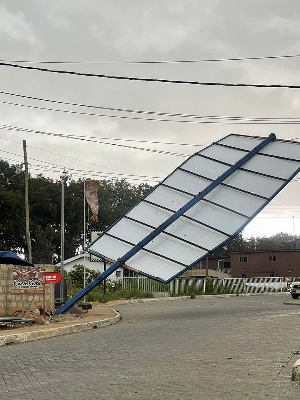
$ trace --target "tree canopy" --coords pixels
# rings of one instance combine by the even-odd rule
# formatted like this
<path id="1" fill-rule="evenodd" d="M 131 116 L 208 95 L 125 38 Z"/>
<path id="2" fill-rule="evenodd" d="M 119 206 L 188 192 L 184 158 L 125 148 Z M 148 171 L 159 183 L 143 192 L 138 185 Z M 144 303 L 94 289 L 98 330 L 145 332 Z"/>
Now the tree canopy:
<path id="1" fill-rule="evenodd" d="M 33 263 L 55 263 L 60 261 L 61 231 L 61 180 L 55 181 L 42 175 L 36 177 L 30 176 L 29 185 L 30 228 L 32 243 L 32 251 Z M 21 165 L 11 165 L 0 159 L 0 250 L 10 250 L 26 254 L 27 249 L 25 231 L 24 182 L 24 173 Z M 105 229 L 121 216 L 147 193 L 151 188 L 148 184 L 132 185 L 123 179 L 114 181 L 101 180 L 98 192 L 99 206 L 99 223 L 92 225 L 89 221 L 88 205 L 86 203 L 87 225 L 87 233 L 91 230 L 101 231 Z M 68 179 L 65 188 L 65 226 L 64 251 L 65 259 L 74 256 L 83 243 L 83 225 L 84 189 L 82 180 L 77 181 Z"/>
<path id="2" fill-rule="evenodd" d="M 234 239 L 230 241 L 223 247 L 217 250 L 213 255 L 220 256 L 228 256 L 232 252 L 262 251 L 275 250 L 286 250 L 294 248 L 295 244 L 295 240 L 299 236 L 285 233 L 281 232 L 269 237 L 257 237 L 243 238 L 242 234 L 240 234 Z"/>

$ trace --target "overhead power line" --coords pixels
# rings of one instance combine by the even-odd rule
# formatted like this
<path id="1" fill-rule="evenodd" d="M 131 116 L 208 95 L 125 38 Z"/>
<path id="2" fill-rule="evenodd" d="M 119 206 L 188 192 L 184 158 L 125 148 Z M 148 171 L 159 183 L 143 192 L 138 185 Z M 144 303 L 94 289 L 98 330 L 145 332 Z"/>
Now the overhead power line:
<path id="1" fill-rule="evenodd" d="M 300 118 L 292 117 L 259 117 L 237 116 L 228 116 L 206 115 L 188 114 L 139 110 L 130 109 L 88 105 L 86 104 L 74 103 L 23 95 L 4 91 L 0 91 L 1 94 L 32 100 L 47 102 L 54 104 L 87 108 L 107 110 L 117 112 L 123 112 L 144 115 L 166 116 L 173 118 L 185 118 L 185 120 L 171 119 L 144 118 L 119 115 L 114 115 L 94 113 L 90 113 L 79 111 L 58 109 L 10 102 L 0 100 L 0 104 L 9 105 L 34 109 L 65 113 L 86 116 L 103 117 L 121 119 L 126 119 L 146 121 L 163 122 L 193 123 L 212 124 L 277 124 L 300 124 Z M 181 143 L 182 146 L 202 146 L 200 145 Z M 163 144 L 160 142 L 155 142 L 158 144 Z M 175 144 L 173 143 L 164 143 L 167 144 Z"/>
<path id="2" fill-rule="evenodd" d="M 103 178 L 114 179 L 126 179 L 134 181 L 142 181 L 140 182 L 150 181 L 156 183 L 162 179 L 159 177 L 142 175 L 138 175 L 125 173 L 112 173 L 100 171 L 91 171 L 73 168 L 60 165 L 42 160 L 36 159 L 31 157 L 30 159 L 37 162 L 43 164 L 36 164 L 29 161 L 30 168 L 43 171 L 48 171 L 60 173 L 67 169 L 72 175 L 77 175 L 81 177 L 94 176 L 99 176 Z M 22 159 L 22 155 L 8 151 L 0 150 L 0 151 L 17 157 Z M 14 162 L 17 161 L 10 158 L 5 157 L 1 157 L 2 159 Z"/>
<path id="3" fill-rule="evenodd" d="M 111 143 L 103 141 L 105 140 L 118 140 L 123 141 L 121 140 L 129 141 L 129 139 L 113 139 L 107 138 L 103 140 L 96 137 L 88 136 L 80 136 L 65 134 L 49 132 L 20 127 L 5 125 L 0 123 L 0 129 L 10 131 L 14 131 L 32 133 L 62 138 L 77 140 L 89 142 L 96 143 L 130 149 L 143 151 L 156 153 L 158 154 L 174 156 L 183 157 L 189 157 L 189 154 L 178 153 L 174 152 L 159 150 L 134 146 L 124 145 L 117 143 Z"/>
<path id="4" fill-rule="evenodd" d="M 142 148 L 138 147 L 121 145 L 99 141 L 98 138 L 81 136 L 69 135 L 39 131 L 32 130 L 27 128 L 23 128 L 11 126 L 1 125 L 0 123 L 0 129 L 12 131 L 25 132 L 31 133 L 44 134 L 50 136 L 59 137 L 77 140 L 81 140 L 89 142 L 98 143 L 107 145 L 111 145 L 138 150 L 148 151 L 160 154 L 185 157 L 187 158 L 191 155 L 164 151 L 146 148 Z M 148 177 L 144 177 L 148 179 L 150 178 L 154 181 L 161 178 L 157 177 Z M 300 178 L 296 177 L 292 179 L 292 182 L 299 182 Z M 36 160 L 45 163 L 52 164 L 45 161 Z M 4 152 L 9 153 L 9 152 L 2 150 L 0 150 Z M 60 168 L 65 168 L 64 166 L 60 166 Z M 129 177 L 130 178 L 129 174 L 125 174 Z M 97 140 L 91 140 L 95 138 Z M 119 173 L 114 175 L 120 175 Z M 144 176 L 138 176 L 142 178 Z M 111 139 L 114 140 L 119 140 L 117 139 Z"/>
<path id="5" fill-rule="evenodd" d="M 51 154 L 61 157 L 76 161 L 87 164 L 92 165 L 113 171 L 116 173 L 120 173 L 125 174 L 125 172 L 114 168 L 112 168 L 96 163 L 85 160 L 80 159 L 64 154 L 62 154 L 41 148 L 36 146 L 28 145 L 26 146 L 29 148 L 34 149 L 45 152 Z M 0 136 L 0 140 L 4 140 L 21 145 L 23 145 L 18 141 L 6 138 Z M 153 178 L 157 178 L 159 177 L 155 177 Z M 135 175 L 138 176 L 140 175 Z"/>
<path id="6" fill-rule="evenodd" d="M 78 176 L 82 178 L 99 177 L 103 179 L 109 179 L 113 180 L 122 179 L 126 179 L 130 181 L 149 182 L 158 183 L 161 179 L 145 176 L 144 178 L 133 175 L 127 174 L 109 174 L 99 171 L 88 171 L 77 169 L 71 168 L 67 168 L 68 172 L 73 176 Z M 47 170 L 47 171 L 63 173 L 64 167 L 57 166 L 53 165 L 46 166 L 35 164 L 30 164 L 30 168 L 32 169 L 43 171 Z"/>
<path id="7" fill-rule="evenodd" d="M 300 55 L 297 54 L 293 55 L 278 55 L 272 56 L 250 57 L 219 58 L 203 59 L 194 60 L 196 59 L 188 60 L 162 60 L 122 61 L 73 61 L 41 60 L 0 60 L 0 62 L 9 63 L 15 63 L 38 64 L 62 64 L 85 65 L 96 65 L 115 64 L 119 65 L 128 64 L 173 64 L 196 63 L 219 62 L 227 62 L 242 61 L 265 60 L 284 59 L 295 58 L 299 58 Z"/>
<path id="8" fill-rule="evenodd" d="M 78 103 L 61 101 L 57 100 L 43 98 L 17 94 L 15 93 L 0 91 L 0 94 L 32 100 L 35 100 L 44 102 L 48 102 L 61 105 L 89 108 L 95 109 L 99 109 L 109 111 L 124 112 L 138 114 L 143 114 L 160 116 L 169 117 L 194 118 L 194 119 L 201 118 L 218 118 L 218 116 L 202 116 L 195 114 L 187 114 L 177 113 L 163 112 L 139 110 L 124 108 L 120 108 L 100 106 Z"/>
<path id="9" fill-rule="evenodd" d="M 82 136 L 85 137 L 100 140 L 110 140 L 124 142 L 139 143 L 143 143 L 159 145 L 173 145 L 177 146 L 198 147 L 204 147 L 207 145 L 201 144 L 186 143 L 174 142 L 169 142 L 153 141 L 138 139 L 117 138 L 103 137 Z M 11 140 L 11 139 L 0 137 L 0 139 L 11 141 L 16 143 L 20 143 L 19 142 Z M 39 148 L 37 149 L 41 150 L 46 151 L 43 149 Z M 9 125 L 0 124 L 0 125 L 7 126 Z M 33 146 L 27 146 L 29 147 L 36 148 Z M 22 129 L 26 129 L 24 128 L 19 128 Z M 52 153 L 55 154 L 59 154 L 57 153 Z M 65 155 L 62 156 L 65 157 Z"/>
<path id="10" fill-rule="evenodd" d="M 45 165 L 43 165 L 44 168 L 46 163 L 48 166 L 52 166 L 61 168 L 62 170 L 67 168 L 68 170 L 77 171 L 79 171 L 88 174 L 93 172 L 94 173 L 101 173 L 101 174 L 109 177 L 110 176 L 119 176 L 130 178 L 144 178 L 156 180 L 162 179 L 160 177 L 154 176 L 139 175 L 126 173 L 124 172 L 120 173 L 112 172 L 114 173 L 108 172 L 92 171 L 88 171 L 80 169 L 77 169 L 69 167 L 68 168 L 66 166 L 57 164 L 43 160 L 41 160 L 34 158 L 30 157 L 30 160 L 36 161 L 41 163 Z M 15 153 L 3 150 L 0 150 L 2 152 L 3 152 L 7 154 L 14 155 L 18 157 L 22 157 L 23 156 L 16 153 Z"/>
<path id="11" fill-rule="evenodd" d="M 110 173 L 99 171 L 91 171 L 73 168 L 60 165 L 42 160 L 31 158 L 31 160 L 36 161 L 43 164 L 34 164 L 30 161 L 30 169 L 43 172 L 51 172 L 60 174 L 67 169 L 71 174 L 73 176 L 77 176 L 83 179 L 87 177 L 91 178 L 95 177 L 96 178 L 116 180 L 121 179 L 127 179 L 131 181 L 149 182 L 158 183 L 163 179 L 161 177 L 149 176 L 141 176 L 133 174 L 123 173 Z M 265 218 L 282 218 L 278 216 L 272 216 L 272 212 L 266 210 L 262 212 L 271 216 Z M 13 155 L 17 157 L 22 158 L 22 156 L 18 154 L 2 150 L 1 151 L 5 153 Z M 4 160 L 9 161 L 14 163 L 19 161 L 6 157 L 0 157 Z M 291 211 L 291 215 L 300 212 L 297 210 L 293 210 L 295 211 Z M 285 210 L 281 209 L 281 214 Z M 287 209 L 290 211 L 290 208 Z M 283 207 L 286 205 L 282 205 Z M 295 179 L 292 180 L 295 181 Z"/>
<path id="12" fill-rule="evenodd" d="M 0 101 L 0 104 L 9 105 L 34 109 L 46 111 L 57 112 L 69 114 L 85 116 L 102 117 L 118 119 L 124 119 L 145 121 L 162 122 L 175 122 L 179 123 L 200 124 L 252 124 L 259 124 L 263 125 L 270 124 L 291 124 L 295 125 L 300 123 L 300 119 L 282 120 L 273 119 L 271 118 L 267 120 L 257 118 L 229 117 L 211 117 L 215 119 L 212 121 L 206 120 L 203 119 L 210 117 L 196 117 L 204 120 L 186 120 L 147 118 L 134 117 L 128 116 L 93 113 L 81 112 L 70 110 L 57 109 L 46 107 L 37 106 L 25 104 L 15 103 L 4 101 Z"/>
<path id="13" fill-rule="evenodd" d="M 117 175 L 106 176 L 102 172 L 96 171 L 88 171 L 77 169 L 72 168 L 68 168 L 54 164 L 49 163 L 48 166 L 30 163 L 30 169 L 32 170 L 53 172 L 58 173 L 62 173 L 62 171 L 67 169 L 71 174 L 73 176 L 78 176 L 82 178 L 86 178 L 86 176 L 93 177 L 100 177 L 103 179 L 108 178 L 113 180 L 121 178 Z M 293 217 L 292 213 L 290 216 L 281 216 L 264 215 L 270 213 L 266 210 L 262 210 L 256 218 L 266 218 L 270 219 L 287 218 L 291 218 Z M 127 177 L 123 177 L 135 181 L 149 181 L 157 183 L 159 181 L 151 177 L 140 178 L 132 176 L 134 178 Z M 255 225 L 263 227 L 263 225 L 260 225 L 256 220 L 251 222 L 252 224 L 255 223 Z M 3 157 L 3 159 L 15 162 L 15 160 L 8 158 Z M 290 205 L 286 204 L 282 204 L 283 207 L 287 207 Z M 21 157 L 20 154 L 16 156 Z M 45 161 L 37 160 L 41 162 Z M 290 209 L 288 207 L 287 212 Z M 300 217 L 296 216 L 296 218 L 300 218 Z M 253 228 L 253 225 L 250 226 Z M 263 214 L 263 216 L 260 215 Z"/>
<path id="14" fill-rule="evenodd" d="M 97 166 L 103 168 L 112 170 L 116 175 L 133 176 L 139 178 L 146 178 L 151 181 L 155 182 L 162 179 L 161 177 L 151 176 L 145 176 L 129 174 L 119 170 L 110 168 L 102 165 L 73 157 L 64 154 L 64 155 L 59 153 L 44 149 L 39 147 L 27 145 L 29 146 L 26 146 L 35 149 L 58 156 L 66 158 L 84 163 Z M 2 137 L 0 137 L 0 139 L 12 142 L 12 143 L 21 144 L 20 142 L 10 139 Z M 150 143 L 173 144 L 181 144 L 177 143 L 152 142 L 150 141 L 142 141 L 145 142 Z M 4 150 L 0 150 L 1 151 L 6 153 L 15 155 L 19 157 L 23 157 L 22 156 L 15 153 L 12 153 Z M 295 177 L 292 181 L 297 183 L 300 179 L 300 178 Z M 133 141 L 135 140 L 127 139 L 118 139 L 121 140 Z M 272 206 L 277 208 L 275 203 L 274 205 L 269 205 L 269 207 Z M 299 205 L 295 204 L 291 204 L 291 205 L 296 207 Z M 46 163 L 45 162 L 45 161 L 36 160 L 42 162 Z M 198 145 L 203 147 L 205 145 Z M 112 139 L 115 140 L 119 140 L 117 139 Z M 67 168 L 65 167 L 60 167 L 63 168 Z M 295 207 L 291 207 L 289 208 L 293 208 Z M 280 210 L 280 208 L 277 209 Z M 91 172 L 93 171 L 88 171 Z M 113 173 L 108 173 L 111 174 Z"/>
<path id="15" fill-rule="evenodd" d="M 157 153 L 157 154 L 173 156 L 180 157 L 190 157 L 191 154 L 186 154 L 154 149 L 134 146 L 122 145 L 118 143 L 113 143 L 105 142 L 104 140 L 124 141 L 131 142 L 135 142 L 136 140 L 129 139 L 111 138 L 100 138 L 91 136 L 87 136 L 83 135 L 79 136 L 68 134 L 57 133 L 41 131 L 39 130 L 35 130 L 28 128 L 13 126 L 4 124 L 0 124 L 0 128 L 1 130 L 22 132 L 39 134 L 44 135 L 55 137 L 70 139 L 83 141 L 102 144 L 106 145 L 143 151 Z M 299 178 L 293 179 L 298 181 Z M 151 142 L 154 143 L 159 143 L 157 142 Z"/>
<path id="16" fill-rule="evenodd" d="M 88 116 L 98 117 L 102 117 L 118 119 L 137 120 L 144 121 L 163 122 L 167 122 L 190 123 L 222 123 L 220 122 L 200 121 L 194 120 L 196 121 L 186 120 L 178 120 L 150 118 L 133 117 L 129 116 L 104 114 L 94 113 L 81 112 L 70 110 L 55 109 L 47 107 L 36 106 L 10 102 L 4 101 L 0 101 L 0 104 L 9 105 L 28 108 L 31 109 L 35 109 L 39 110 L 57 112 L 75 115 Z"/>
<path id="17" fill-rule="evenodd" d="M 236 87 L 268 88 L 300 89 L 300 85 L 293 85 L 271 84 L 259 84 L 237 83 L 208 82 L 193 81 L 179 80 L 175 80 L 156 78 L 150 78 L 134 77 L 113 75 L 101 74 L 89 73 L 85 73 L 73 71 L 61 70 L 57 70 L 46 68 L 27 66 L 9 63 L 0 62 L 0 66 L 6 67 L 10 67 L 19 69 L 32 70 L 51 73 L 72 75 L 75 76 L 92 77 L 109 79 L 118 80 L 125 80 L 139 82 L 155 82 L 159 83 L 182 84 L 188 85 L 209 86 Z"/>

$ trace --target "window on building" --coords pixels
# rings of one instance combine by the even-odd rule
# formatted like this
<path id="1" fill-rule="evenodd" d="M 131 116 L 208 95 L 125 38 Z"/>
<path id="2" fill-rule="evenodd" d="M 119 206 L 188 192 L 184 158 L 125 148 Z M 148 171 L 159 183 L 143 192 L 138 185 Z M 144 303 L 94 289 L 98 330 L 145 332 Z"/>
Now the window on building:
<path id="1" fill-rule="evenodd" d="M 269 261 L 272 262 L 276 262 L 276 256 L 272 255 L 274 256 L 270 255 L 269 257 Z"/>
<path id="2" fill-rule="evenodd" d="M 241 276 L 241 278 L 247 278 L 247 274 L 246 273 L 242 273 Z"/>
<path id="3" fill-rule="evenodd" d="M 248 261 L 248 257 L 246 256 L 241 256 L 240 258 L 240 262 L 243 263 L 249 262 Z"/>
<path id="4" fill-rule="evenodd" d="M 275 273 L 270 273 L 270 277 L 275 277 Z"/>
<path id="5" fill-rule="evenodd" d="M 121 277 L 121 271 L 116 271 L 116 276 L 117 278 Z"/>

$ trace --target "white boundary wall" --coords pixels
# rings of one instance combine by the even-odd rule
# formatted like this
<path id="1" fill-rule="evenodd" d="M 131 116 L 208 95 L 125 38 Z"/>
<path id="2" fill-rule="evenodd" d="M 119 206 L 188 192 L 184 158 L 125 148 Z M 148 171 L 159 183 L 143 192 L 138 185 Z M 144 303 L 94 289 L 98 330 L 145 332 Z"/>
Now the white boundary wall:
<path id="1" fill-rule="evenodd" d="M 238 293 L 258 293 L 262 292 L 287 291 L 289 290 L 289 284 L 297 278 L 275 277 L 262 277 L 260 278 L 236 278 L 214 279 L 212 281 L 213 288 L 217 291 L 217 287 L 221 286 L 225 292 L 237 294 Z M 202 287 L 202 293 L 208 292 L 206 287 L 207 283 L 206 278 L 178 278 L 168 284 L 163 284 L 152 279 L 138 276 L 139 277 L 125 277 L 120 280 L 121 284 L 124 289 L 133 289 L 135 288 L 147 292 L 168 292 L 174 294 L 178 294 L 184 291 L 187 285 L 189 286 L 194 285 L 197 287 Z"/>

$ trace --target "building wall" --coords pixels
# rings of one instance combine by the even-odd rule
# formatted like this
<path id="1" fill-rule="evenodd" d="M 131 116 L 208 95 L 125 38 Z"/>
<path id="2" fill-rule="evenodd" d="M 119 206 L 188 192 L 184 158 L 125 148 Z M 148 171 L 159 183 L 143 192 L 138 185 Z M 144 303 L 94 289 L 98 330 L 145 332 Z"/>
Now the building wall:
<path id="1" fill-rule="evenodd" d="M 0 316 L 11 316 L 15 312 L 19 310 L 33 310 L 39 308 L 43 308 L 43 293 L 13 293 L 13 266 L 11 265 L 4 264 L 0 266 Z M 47 284 L 45 288 L 45 308 L 47 312 L 54 309 L 54 284 Z M 46 272 L 53 272 L 53 266 L 49 265 L 39 265 L 40 267 L 44 267 Z"/>
<path id="2" fill-rule="evenodd" d="M 196 264 L 194 268 L 197 269 L 206 269 L 206 266 L 208 269 L 217 270 L 221 266 L 224 261 L 229 261 L 229 258 L 220 256 L 221 257 L 213 257 L 211 256 L 203 260 L 197 264 Z"/>
<path id="3" fill-rule="evenodd" d="M 202 277 L 202 278 L 207 276 L 213 278 L 223 279 L 227 278 L 231 278 L 231 275 L 220 271 L 216 269 L 192 269 L 185 271 L 181 276 L 180 274 L 179 278 L 194 277 L 192 278 Z"/>
<path id="4" fill-rule="evenodd" d="M 83 256 L 76 258 L 75 257 L 68 260 L 65 260 L 64 265 L 64 269 L 66 272 L 70 272 L 74 266 L 75 265 L 84 265 L 85 263 L 86 268 L 99 272 L 99 276 L 104 270 L 104 262 L 98 258 L 94 257 L 90 257 L 88 254 L 84 260 Z M 123 268 L 118 268 L 117 271 L 113 272 L 109 277 L 110 280 L 114 281 L 122 278 L 123 276 Z M 108 262 L 106 264 L 106 269 L 108 269 L 112 264 Z"/>
<path id="5" fill-rule="evenodd" d="M 231 269 L 231 274 L 233 278 L 248 277 L 246 278 L 261 277 L 268 277 L 272 276 L 279 277 L 292 277 L 296 278 L 300 277 L 300 251 L 294 250 L 288 251 L 261 251 L 245 253 L 233 253 L 230 255 Z"/>

